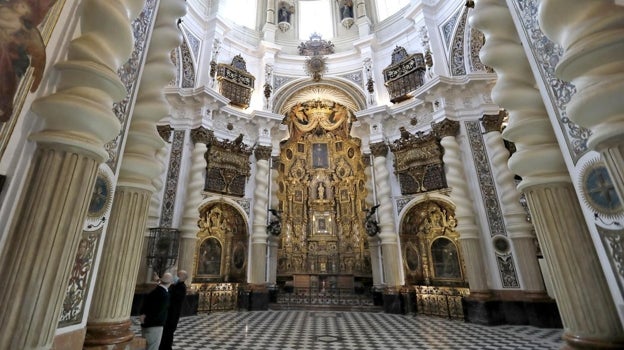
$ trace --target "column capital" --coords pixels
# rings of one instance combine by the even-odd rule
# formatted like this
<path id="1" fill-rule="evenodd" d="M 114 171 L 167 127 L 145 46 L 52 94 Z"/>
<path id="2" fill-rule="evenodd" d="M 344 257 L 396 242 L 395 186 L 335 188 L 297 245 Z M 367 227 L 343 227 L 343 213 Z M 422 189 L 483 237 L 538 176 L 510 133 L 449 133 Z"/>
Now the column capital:
<path id="1" fill-rule="evenodd" d="M 378 142 L 376 143 L 370 144 L 371 153 L 376 157 L 380 157 L 380 156 L 384 157 L 387 155 L 388 151 L 388 146 L 383 142 Z"/>
<path id="2" fill-rule="evenodd" d="M 267 146 L 256 146 L 254 150 L 254 154 L 257 160 L 269 160 L 271 156 L 272 148 L 273 147 Z"/>
<path id="3" fill-rule="evenodd" d="M 495 115 L 489 115 L 485 114 L 479 119 L 486 133 L 497 131 L 500 132 L 504 118 L 506 114 L 503 110 L 499 114 Z"/>
<path id="4" fill-rule="evenodd" d="M 199 142 L 204 143 L 208 145 L 212 143 L 215 138 L 213 131 L 207 129 L 202 126 L 199 127 L 191 130 L 191 139 L 194 144 Z"/>
<path id="5" fill-rule="evenodd" d="M 170 125 L 156 125 L 156 128 L 159 135 L 165 142 L 169 143 L 172 135 L 173 129 Z"/>
<path id="6" fill-rule="evenodd" d="M 438 123 L 432 123 L 432 129 L 435 135 L 439 137 L 439 138 L 443 138 L 449 136 L 455 137 L 459 134 L 460 125 L 458 121 L 454 121 L 446 118 Z"/>

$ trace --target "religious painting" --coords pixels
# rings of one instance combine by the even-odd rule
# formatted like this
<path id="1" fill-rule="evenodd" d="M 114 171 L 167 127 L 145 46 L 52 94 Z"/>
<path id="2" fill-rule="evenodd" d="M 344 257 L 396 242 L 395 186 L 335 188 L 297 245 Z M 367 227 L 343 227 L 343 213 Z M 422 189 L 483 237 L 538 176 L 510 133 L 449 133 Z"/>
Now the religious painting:
<path id="1" fill-rule="evenodd" d="M 304 153 L 305 151 L 305 144 L 303 143 L 298 143 L 297 146 L 297 151 L 300 153 Z"/>
<path id="2" fill-rule="evenodd" d="M 42 79 L 46 63 L 46 45 L 56 21 L 64 0 L 5 0 L 0 2 L 0 78 L 0 131 L 0 156 L 3 154 L 16 122 L 15 117 L 19 114 L 27 94 L 36 91 Z M 54 9 L 52 9 L 57 2 L 61 3 Z"/>
<path id="3" fill-rule="evenodd" d="M 341 141 L 337 141 L 335 144 L 336 150 L 337 152 L 341 152 L 343 148 L 343 145 Z"/>
<path id="4" fill-rule="evenodd" d="M 221 266 L 221 262 L 222 248 L 221 243 L 216 238 L 210 237 L 202 242 L 200 246 L 199 253 L 199 258 L 197 268 L 197 275 L 220 275 Z"/>
<path id="5" fill-rule="evenodd" d="M 325 218 L 321 218 L 317 219 L 317 232 L 325 232 L 327 231 L 327 227 L 326 223 Z"/>
<path id="6" fill-rule="evenodd" d="M 462 277 L 457 248 L 453 242 L 446 238 L 438 238 L 431 244 L 431 254 L 433 262 L 434 272 L 436 278 L 443 278 L 458 279 Z"/>
<path id="7" fill-rule="evenodd" d="M 301 190 L 295 190 L 294 193 L 294 201 L 298 203 L 303 203 L 303 191 Z"/>
<path id="8" fill-rule="evenodd" d="M 348 189 L 341 189 L 340 194 L 340 198 L 342 202 L 346 202 L 349 201 L 349 194 Z"/>
<path id="9" fill-rule="evenodd" d="M 313 168 L 329 168 L 328 152 L 328 148 L 326 143 L 315 143 L 313 146 Z"/>
<path id="10" fill-rule="evenodd" d="M 245 256 L 246 258 L 245 248 L 243 244 L 239 243 L 234 249 L 232 256 L 232 263 L 235 269 L 240 270 L 244 267 L 245 263 Z"/>

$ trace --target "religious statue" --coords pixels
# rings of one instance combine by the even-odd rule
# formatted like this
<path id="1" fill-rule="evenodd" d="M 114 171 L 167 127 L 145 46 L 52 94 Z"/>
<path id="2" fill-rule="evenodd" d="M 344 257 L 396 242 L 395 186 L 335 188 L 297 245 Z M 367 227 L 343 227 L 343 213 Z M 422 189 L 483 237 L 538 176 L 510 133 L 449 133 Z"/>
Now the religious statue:
<path id="1" fill-rule="evenodd" d="M 368 236 L 372 237 L 379 233 L 380 232 L 380 228 L 377 221 L 374 217 L 376 211 L 380 204 L 377 204 L 370 209 L 366 209 L 367 213 L 365 222 L 366 232 Z"/>
<path id="2" fill-rule="evenodd" d="M 325 188 L 323 184 L 321 182 L 318 187 L 318 199 L 324 199 L 325 197 Z"/>
<path id="3" fill-rule="evenodd" d="M 275 218 L 270 221 L 269 225 L 267 225 L 267 232 L 272 235 L 274 236 L 278 236 L 281 232 L 281 212 L 275 209 L 268 209 Z"/>

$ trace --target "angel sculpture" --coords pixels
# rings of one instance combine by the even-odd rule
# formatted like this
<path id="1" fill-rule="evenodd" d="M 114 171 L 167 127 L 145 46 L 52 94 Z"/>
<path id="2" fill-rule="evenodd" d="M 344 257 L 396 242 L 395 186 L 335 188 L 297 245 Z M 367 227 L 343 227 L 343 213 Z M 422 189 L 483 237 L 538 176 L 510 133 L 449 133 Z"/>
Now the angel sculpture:
<path id="1" fill-rule="evenodd" d="M 369 209 L 365 209 L 367 212 L 366 218 L 365 222 L 366 232 L 368 236 L 372 237 L 376 235 L 380 232 L 380 228 L 377 221 L 374 217 L 377 209 L 380 205 L 381 204 L 378 204 Z"/>
<path id="2" fill-rule="evenodd" d="M 4 78 L 0 83 L 0 122 L 7 122 L 13 113 L 13 101 L 21 79 L 26 73 L 29 67 L 33 67 L 33 82 L 30 89 L 31 93 L 37 90 L 42 78 L 46 61 L 45 45 L 37 26 L 42 22 L 50 8 L 55 4 L 57 0 L 11 0 L 0 3 L 0 76 Z"/>
<path id="3" fill-rule="evenodd" d="M 269 209 L 269 210 L 275 219 L 272 219 L 268 225 L 267 226 L 267 233 L 272 234 L 270 235 L 278 236 L 281 232 L 281 212 L 275 209 Z"/>

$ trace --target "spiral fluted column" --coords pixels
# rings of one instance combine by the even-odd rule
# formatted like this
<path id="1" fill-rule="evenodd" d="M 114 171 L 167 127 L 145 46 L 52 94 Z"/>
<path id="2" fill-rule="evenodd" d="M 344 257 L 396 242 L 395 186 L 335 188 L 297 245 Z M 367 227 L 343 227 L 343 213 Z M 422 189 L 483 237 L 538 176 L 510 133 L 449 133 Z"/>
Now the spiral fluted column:
<path id="1" fill-rule="evenodd" d="M 535 238 L 532 232 L 533 226 L 528 222 L 526 213 L 520 202 L 520 193 L 516 188 L 514 177 L 508 166 L 509 152 L 505 146 L 500 132 L 504 116 L 502 112 L 497 115 L 484 115 L 481 120 L 485 130 L 484 138 L 491 162 L 492 170 L 500 198 L 500 202 L 507 233 L 512 242 L 515 254 L 514 256 L 523 285 L 523 289 L 527 298 L 547 298 L 544 284 L 538 262 L 536 246 L 534 242 Z"/>
<path id="2" fill-rule="evenodd" d="M 166 172 L 162 171 L 160 175 L 152 179 L 152 185 L 155 189 L 154 193 L 150 196 L 150 201 L 147 219 L 146 229 L 144 233 L 142 254 L 141 252 L 142 257 L 139 263 L 139 271 L 138 271 L 136 284 L 139 286 L 153 282 L 152 269 L 148 265 L 146 260 L 149 231 L 149 227 L 158 227 L 159 223 L 160 211 L 162 199 L 163 178 L 166 176 Z M 158 164 L 161 169 L 165 170 L 165 159 L 169 152 L 169 148 L 165 145 L 156 152 L 155 162 Z"/>
<path id="3" fill-rule="evenodd" d="M 118 345 L 129 341 L 135 336 L 131 328 L 130 314 L 141 255 L 136 253 L 141 251 L 149 210 L 150 198 L 155 189 L 152 184 L 152 179 L 161 176 L 162 169 L 156 159 L 156 152 L 165 145 L 156 130 L 156 122 L 167 116 L 169 108 L 161 89 L 168 84 L 174 76 L 174 67 L 169 58 L 169 52 L 181 43 L 181 35 L 176 26 L 177 19 L 185 15 L 186 7 L 184 0 L 169 0 L 160 2 L 142 76 L 132 119 L 129 128 L 108 230 L 105 238 L 101 261 L 88 319 L 84 349 L 99 347 L 103 345 Z"/>
<path id="4" fill-rule="evenodd" d="M 373 162 L 374 166 L 376 191 L 379 204 L 378 212 L 380 231 L 379 236 L 382 249 L 382 255 L 384 274 L 386 286 L 391 289 L 401 286 L 400 273 L 398 241 L 398 237 L 395 226 L 395 219 L 391 187 L 389 180 L 390 175 L 386 165 L 388 146 L 382 143 L 371 144 L 371 151 L 374 157 Z"/>
<path id="5" fill-rule="evenodd" d="M 461 150 L 456 138 L 459 132 L 459 122 L 446 119 L 439 123 L 431 125 L 437 136 L 441 138 L 441 144 L 444 149 L 443 161 L 445 165 L 445 171 L 448 187 L 452 188 L 450 196 L 455 205 L 455 217 L 457 221 L 456 229 L 460 235 L 461 249 L 464 260 L 471 298 L 476 299 L 487 299 L 490 295 L 485 272 L 484 254 L 480 240 L 479 229 L 475 221 L 474 205 L 469 193 L 468 185 L 461 160 Z"/>
<path id="6" fill-rule="evenodd" d="M 251 255 L 249 283 L 259 290 L 266 286 L 266 261 L 267 241 L 268 235 L 266 230 L 267 226 L 268 203 L 269 163 L 271 148 L 267 146 L 257 146 L 254 153 L 257 160 L 256 165 L 253 213 L 253 219 L 251 241 Z"/>
<path id="7" fill-rule="evenodd" d="M 601 154 L 620 199 L 624 201 L 624 100 L 621 95 L 624 87 L 624 8 L 614 4 L 614 0 L 582 1 L 547 0 L 540 3 L 538 14 L 541 28 L 548 37 L 563 47 L 563 54 L 556 68 L 555 74 L 560 78 L 575 85 L 576 91 L 566 106 L 567 116 L 577 124 L 590 129 L 592 133 L 588 141 L 588 146 Z"/>
<path id="8" fill-rule="evenodd" d="M 0 297 L 0 328 L 4 336 L 0 336 L 0 349 L 47 349 L 51 348 L 61 309 L 97 173 L 98 164 L 108 158 L 104 146 L 120 132 L 120 124 L 112 110 L 113 103 L 125 97 L 125 89 L 116 72 L 120 65 L 127 60 L 134 45 L 130 21 L 139 13 L 141 6 L 135 1 L 87 0 L 82 3 L 80 27 L 80 35 L 69 44 L 66 60 L 55 64 L 54 68 L 59 76 L 54 94 L 36 100 L 31 108 L 45 123 L 44 129 L 29 137 L 38 144 L 29 168 L 26 182 L 14 214 L 15 220 L 10 224 L 0 262 L 4 269 L 6 285 L 10 285 Z"/>
<path id="9" fill-rule="evenodd" d="M 381 257 L 380 250 L 380 240 L 378 236 L 368 237 L 369 248 L 371 263 L 373 286 L 380 288 L 383 286 L 383 275 L 381 270 L 382 266 L 380 261 Z M 366 178 L 371 179 L 366 184 L 367 195 L 366 200 L 367 205 L 372 206 L 377 204 L 377 197 L 374 186 L 375 186 L 375 176 L 373 168 L 374 164 L 372 162 L 372 155 L 368 154 L 363 157 L 364 163 L 367 165 L 364 169 Z"/>
<path id="10" fill-rule="evenodd" d="M 184 212 L 180 228 L 181 234 L 180 251 L 178 261 L 178 268 L 189 272 L 194 271 L 193 266 L 197 240 L 199 213 L 198 209 L 202 199 L 202 191 L 204 184 L 205 171 L 207 164 L 204 156 L 208 149 L 206 144 L 197 140 L 192 136 L 194 143 L 194 148 L 192 154 L 192 162 L 190 172 L 190 179 L 186 189 L 187 197 L 185 203 Z M 187 285 L 192 283 L 192 277 L 190 273 L 187 280 Z"/>
<path id="11" fill-rule="evenodd" d="M 502 136 L 514 142 L 517 150 L 509 160 L 509 168 L 523 178 L 518 188 L 525 192 L 539 242 L 552 275 L 557 302 L 565 330 L 566 347 L 572 349 L 612 349 L 624 347 L 621 325 L 577 198 L 545 109 L 508 9 L 503 0 L 475 0 L 476 7 L 469 14 L 470 24 L 484 33 L 487 40 L 480 53 L 481 61 L 495 69 L 499 78 L 492 92 L 493 100 L 509 112 L 509 123 Z M 565 16 L 558 15 L 563 21 Z"/>

